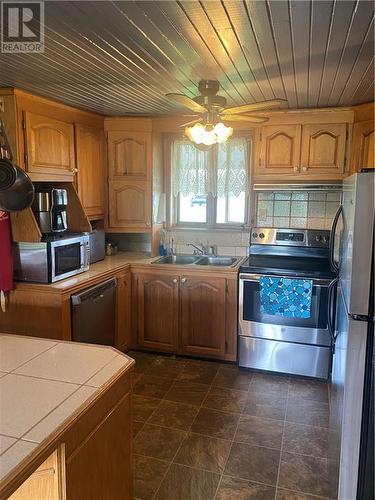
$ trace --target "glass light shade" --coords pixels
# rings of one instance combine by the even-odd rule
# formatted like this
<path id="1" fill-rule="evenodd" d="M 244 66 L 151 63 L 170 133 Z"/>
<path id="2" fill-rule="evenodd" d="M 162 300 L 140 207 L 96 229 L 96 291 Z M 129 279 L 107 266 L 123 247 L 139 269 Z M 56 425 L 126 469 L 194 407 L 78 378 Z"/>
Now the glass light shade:
<path id="1" fill-rule="evenodd" d="M 233 127 L 226 127 L 221 121 L 213 126 L 209 124 L 205 125 L 198 123 L 191 127 L 186 127 L 185 132 L 186 136 L 193 142 L 197 144 L 202 144 L 206 146 L 210 146 L 216 143 L 220 143 L 224 142 L 232 135 L 233 131 Z"/>

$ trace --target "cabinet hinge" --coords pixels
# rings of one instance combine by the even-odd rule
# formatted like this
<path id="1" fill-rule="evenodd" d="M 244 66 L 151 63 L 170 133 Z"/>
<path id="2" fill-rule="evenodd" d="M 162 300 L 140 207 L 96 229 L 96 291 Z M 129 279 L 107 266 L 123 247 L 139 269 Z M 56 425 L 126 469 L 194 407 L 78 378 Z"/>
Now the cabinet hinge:
<path id="1" fill-rule="evenodd" d="M 227 353 L 228 349 L 228 344 L 226 339 L 225 341 L 225 353 Z"/>
<path id="2" fill-rule="evenodd" d="M 229 291 L 228 283 L 226 283 L 225 288 L 226 293 L 230 292 Z"/>
<path id="3" fill-rule="evenodd" d="M 26 123 L 24 118 L 22 118 L 21 125 L 23 130 L 26 130 Z"/>
<path id="4" fill-rule="evenodd" d="M 28 154 L 26 153 L 25 152 L 24 157 L 25 167 L 29 166 L 28 165 Z"/>

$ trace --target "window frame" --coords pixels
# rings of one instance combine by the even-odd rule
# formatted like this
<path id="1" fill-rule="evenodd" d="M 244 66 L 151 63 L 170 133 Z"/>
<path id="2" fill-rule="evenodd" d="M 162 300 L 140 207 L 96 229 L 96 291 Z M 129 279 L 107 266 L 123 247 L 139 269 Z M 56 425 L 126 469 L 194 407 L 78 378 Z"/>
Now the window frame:
<path id="1" fill-rule="evenodd" d="M 173 141 L 184 136 L 180 134 L 166 134 L 164 138 L 164 154 L 166 169 L 165 168 L 166 178 L 166 196 L 167 200 L 166 215 L 166 228 L 169 230 L 186 230 L 184 229 L 205 230 L 245 230 L 250 227 L 252 203 L 250 199 L 251 187 L 252 180 L 251 178 L 252 166 L 254 158 L 254 130 L 242 130 L 233 134 L 232 137 L 243 137 L 248 140 L 249 148 L 248 181 L 248 189 L 245 198 L 244 223 L 238 223 L 233 222 L 223 223 L 216 223 L 217 211 L 217 196 L 208 195 L 206 218 L 206 223 L 192 222 L 180 222 L 178 218 L 179 206 L 178 199 L 172 193 L 172 164 L 171 151 Z M 214 162 L 211 158 L 209 162 Z"/>

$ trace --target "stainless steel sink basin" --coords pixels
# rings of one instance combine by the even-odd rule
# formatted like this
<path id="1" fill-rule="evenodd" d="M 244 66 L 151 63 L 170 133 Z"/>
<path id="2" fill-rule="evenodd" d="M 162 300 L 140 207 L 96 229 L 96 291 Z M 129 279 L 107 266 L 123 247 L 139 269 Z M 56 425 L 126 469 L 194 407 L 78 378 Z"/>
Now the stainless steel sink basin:
<path id="1" fill-rule="evenodd" d="M 170 255 L 168 256 L 164 256 L 152 262 L 152 264 L 179 264 L 184 265 L 193 264 L 201 258 L 199 256 L 187 255 Z"/>
<path id="2" fill-rule="evenodd" d="M 220 266 L 231 266 L 237 262 L 239 258 L 227 256 L 203 256 L 195 263 L 198 265 Z"/>

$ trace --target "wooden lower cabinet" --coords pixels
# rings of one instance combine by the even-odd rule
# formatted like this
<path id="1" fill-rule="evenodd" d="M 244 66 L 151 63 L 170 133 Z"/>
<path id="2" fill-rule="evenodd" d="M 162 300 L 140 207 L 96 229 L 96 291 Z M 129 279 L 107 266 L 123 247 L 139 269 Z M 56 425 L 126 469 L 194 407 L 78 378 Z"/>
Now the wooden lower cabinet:
<path id="1" fill-rule="evenodd" d="M 226 278 L 208 278 L 181 277 L 180 294 L 181 307 L 180 312 L 181 334 L 181 352 L 184 354 L 223 357 L 225 353 L 226 313 Z"/>
<path id="2" fill-rule="evenodd" d="M 117 285 L 116 308 L 116 339 L 115 344 L 116 348 L 122 351 L 125 351 L 129 349 L 131 342 L 131 275 L 130 271 L 126 271 L 126 272 L 117 276 Z"/>
<path id="3" fill-rule="evenodd" d="M 134 271 L 133 276 L 133 306 L 134 316 L 133 327 L 136 331 L 136 338 L 134 343 L 138 348 L 170 353 L 224 359 L 232 361 L 236 360 L 236 276 L 229 280 L 225 277 L 212 276 L 195 273 L 187 274 L 177 270 L 173 273 L 168 271 L 155 270 L 151 272 Z"/>
<path id="4" fill-rule="evenodd" d="M 140 347 L 168 352 L 176 352 L 178 346 L 177 342 L 179 297 L 178 276 L 155 272 L 148 274 L 138 274 L 137 279 L 137 320 L 138 342 Z"/>
<path id="5" fill-rule="evenodd" d="M 91 433 L 66 461 L 66 499 L 84 500 L 97 498 L 103 500 L 132 500 L 131 429 L 131 396 L 129 392 Z"/>

